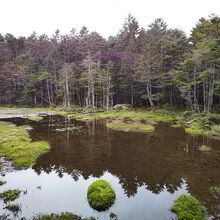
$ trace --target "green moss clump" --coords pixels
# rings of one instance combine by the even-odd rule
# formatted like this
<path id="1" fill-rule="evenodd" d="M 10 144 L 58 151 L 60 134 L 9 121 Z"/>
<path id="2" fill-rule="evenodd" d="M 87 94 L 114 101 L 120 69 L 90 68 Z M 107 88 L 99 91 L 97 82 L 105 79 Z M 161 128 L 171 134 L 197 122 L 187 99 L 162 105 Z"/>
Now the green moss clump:
<path id="1" fill-rule="evenodd" d="M 211 194 L 218 194 L 220 197 L 220 186 L 213 186 L 212 188 L 211 186 L 209 190 Z"/>
<path id="2" fill-rule="evenodd" d="M 17 189 L 13 190 L 9 190 L 5 191 L 2 193 L 0 193 L 0 198 L 4 200 L 4 202 L 14 201 L 16 199 L 20 196 L 21 191 Z"/>
<path id="3" fill-rule="evenodd" d="M 181 124 L 175 124 L 170 127 L 177 128 L 181 128 Z"/>
<path id="4" fill-rule="evenodd" d="M 154 126 L 146 124 L 134 122 L 128 123 L 118 120 L 114 120 L 114 121 L 107 123 L 106 126 L 112 129 L 118 130 L 131 131 L 147 132 L 150 133 L 148 132 L 153 132 L 155 130 Z"/>
<path id="5" fill-rule="evenodd" d="M 27 118 L 33 121 L 39 121 L 43 120 L 43 117 L 39 116 L 31 116 Z"/>
<path id="6" fill-rule="evenodd" d="M 4 185 L 6 182 L 1 180 L 0 181 L 0 186 Z"/>
<path id="7" fill-rule="evenodd" d="M 194 123 L 188 124 L 189 127 L 185 129 L 186 133 L 197 135 L 200 134 L 205 134 L 206 131 L 203 129 L 202 124 L 201 124 L 197 122 L 192 122 Z"/>
<path id="8" fill-rule="evenodd" d="M 72 114 L 68 114 L 65 116 L 69 119 L 75 119 L 81 121 L 91 121 L 95 119 L 95 115 L 94 114 L 82 113 L 70 113 Z"/>
<path id="9" fill-rule="evenodd" d="M 203 152 L 207 152 L 211 151 L 211 148 L 205 145 L 203 145 L 199 147 L 199 150 Z"/>
<path id="10" fill-rule="evenodd" d="M 181 195 L 174 203 L 171 209 L 171 211 L 175 213 L 177 215 L 178 219 L 179 220 L 207 220 L 207 216 L 205 207 L 198 201 L 195 197 L 186 195 Z"/>
<path id="11" fill-rule="evenodd" d="M 12 125 L 10 122 L 0 121 L 0 126 Z"/>
<path id="12" fill-rule="evenodd" d="M 91 207 L 96 210 L 99 211 L 104 211 L 111 207 L 113 204 L 116 198 L 115 192 L 114 191 L 111 186 L 107 181 L 103 180 L 97 180 L 88 187 L 87 196 L 88 201 Z"/>
<path id="13" fill-rule="evenodd" d="M 31 166 L 36 163 L 35 162 L 38 157 L 49 150 L 49 145 L 47 142 L 43 141 L 31 142 L 31 140 L 29 136 L 29 133 L 24 129 L 20 127 L 12 126 L 13 124 L 9 124 L 11 125 L 0 125 L 0 157 L 6 157 L 10 160 L 12 161 L 16 168 L 26 168 Z"/>
<path id="14" fill-rule="evenodd" d="M 197 135 L 202 134 L 200 135 L 204 134 L 204 131 L 200 129 L 192 127 L 193 128 L 186 128 L 185 131 L 186 133 L 194 135 Z"/>
<path id="15" fill-rule="evenodd" d="M 87 218 L 83 218 L 77 215 L 71 213 L 65 212 L 67 213 L 62 213 L 59 215 L 54 214 L 48 215 L 42 215 L 34 218 L 34 220 L 95 220 L 95 218 L 91 217 Z"/>
<path id="16" fill-rule="evenodd" d="M 17 204 L 10 204 L 6 206 L 5 209 L 9 210 L 9 211 L 14 213 L 15 214 L 19 212 L 20 210 L 21 212 L 21 207 Z"/>

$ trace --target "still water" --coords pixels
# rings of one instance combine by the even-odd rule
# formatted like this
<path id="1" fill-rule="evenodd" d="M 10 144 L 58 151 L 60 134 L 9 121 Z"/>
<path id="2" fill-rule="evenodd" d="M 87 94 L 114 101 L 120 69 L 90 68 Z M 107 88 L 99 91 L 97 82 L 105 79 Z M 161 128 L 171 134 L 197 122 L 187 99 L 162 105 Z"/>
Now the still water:
<path id="1" fill-rule="evenodd" d="M 164 220 L 177 218 L 170 211 L 173 202 L 180 194 L 190 194 L 196 196 L 207 207 L 211 219 L 220 219 L 220 200 L 209 193 L 210 186 L 220 186 L 220 141 L 201 136 L 191 136 L 186 134 L 182 128 L 172 128 L 169 124 L 159 123 L 154 133 L 150 134 L 131 132 L 116 131 L 106 128 L 105 121 L 81 122 L 73 120 L 67 120 L 60 116 L 48 116 L 39 122 L 32 122 L 27 119 L 16 118 L 7 120 L 19 125 L 29 125 L 33 128 L 30 132 L 32 140 L 47 140 L 51 146 L 50 152 L 41 156 L 33 168 L 17 171 L 13 170 L 6 172 L 1 179 L 8 182 L 0 187 L 0 191 L 18 188 L 24 192 L 14 203 L 20 205 L 21 211 L 15 216 L 5 209 L 5 205 L 0 199 L 0 213 L 9 214 L 8 219 L 19 219 L 23 217 L 30 219 L 39 214 L 57 213 L 68 211 L 86 217 L 92 216 L 102 220 L 108 220 L 110 213 L 116 214 L 119 220 Z M 116 193 L 117 198 L 115 204 L 108 210 L 104 212 L 98 212 L 89 207 L 86 196 L 88 186 L 94 181 L 100 178 L 109 181 Z M 213 149 L 210 153 L 199 152 L 198 147 L 204 144 L 209 146 Z"/>

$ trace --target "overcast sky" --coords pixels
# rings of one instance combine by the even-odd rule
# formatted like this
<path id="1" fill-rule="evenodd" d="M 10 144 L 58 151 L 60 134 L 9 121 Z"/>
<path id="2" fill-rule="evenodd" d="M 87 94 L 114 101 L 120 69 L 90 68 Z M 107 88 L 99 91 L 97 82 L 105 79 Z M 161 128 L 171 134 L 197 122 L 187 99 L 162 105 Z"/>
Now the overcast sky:
<path id="1" fill-rule="evenodd" d="M 122 26 L 126 17 L 130 13 L 137 18 L 141 27 L 147 28 L 149 24 L 159 17 L 163 18 L 171 28 L 180 28 L 189 34 L 191 29 L 200 17 L 208 17 L 209 14 L 214 13 L 220 15 L 220 0 L 136 0 L 1 0 L 0 9 L 0 34 L 11 33 L 17 36 L 29 36 L 34 30 L 39 34 L 45 33 L 51 36 L 57 28 L 60 30 L 62 34 L 68 34 L 73 27 L 79 31 L 84 24 L 91 31 L 98 31 L 102 36 L 107 37 L 111 35 L 115 35 Z"/>

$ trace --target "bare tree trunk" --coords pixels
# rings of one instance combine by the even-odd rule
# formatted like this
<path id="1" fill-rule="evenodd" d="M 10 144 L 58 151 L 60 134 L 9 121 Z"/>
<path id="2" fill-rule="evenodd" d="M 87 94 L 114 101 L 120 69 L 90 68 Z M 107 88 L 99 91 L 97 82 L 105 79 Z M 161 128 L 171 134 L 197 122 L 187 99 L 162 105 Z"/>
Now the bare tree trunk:
<path id="1" fill-rule="evenodd" d="M 151 85 L 151 81 L 149 78 L 147 81 L 147 93 L 148 99 L 150 103 L 151 107 L 154 107 L 154 103 L 153 103 L 151 95 L 152 95 Z"/>
<path id="2" fill-rule="evenodd" d="M 94 109 L 95 107 L 95 97 L 94 78 L 92 67 L 92 61 L 90 56 L 89 55 L 88 66 L 88 88 L 86 102 L 86 108 L 90 107 L 91 105 Z"/>
<path id="3" fill-rule="evenodd" d="M 50 107 L 52 105 L 51 102 L 50 92 L 49 85 L 48 78 L 46 78 L 46 83 L 48 96 L 48 100 Z"/>
<path id="4" fill-rule="evenodd" d="M 208 86 L 209 84 L 208 91 L 208 100 L 207 113 L 210 113 L 211 111 L 212 106 L 213 102 L 214 88 L 214 70 L 211 70 L 212 75 L 211 73 L 209 80 L 209 82 Z"/>
<path id="5" fill-rule="evenodd" d="M 200 111 L 197 98 L 197 89 L 196 82 L 197 78 L 196 80 L 196 75 L 197 71 L 195 66 L 194 71 L 194 82 L 193 95 L 194 105 L 195 111 L 196 109 L 199 113 Z"/>
<path id="6" fill-rule="evenodd" d="M 109 71 L 109 67 L 107 70 L 107 85 L 106 100 L 106 108 L 108 111 L 109 107 L 110 97 L 111 83 L 111 79 Z"/>
<path id="7" fill-rule="evenodd" d="M 65 84 L 66 96 L 65 94 L 66 98 L 66 107 L 70 107 L 70 99 L 69 84 L 68 73 L 66 67 L 65 68 Z"/>

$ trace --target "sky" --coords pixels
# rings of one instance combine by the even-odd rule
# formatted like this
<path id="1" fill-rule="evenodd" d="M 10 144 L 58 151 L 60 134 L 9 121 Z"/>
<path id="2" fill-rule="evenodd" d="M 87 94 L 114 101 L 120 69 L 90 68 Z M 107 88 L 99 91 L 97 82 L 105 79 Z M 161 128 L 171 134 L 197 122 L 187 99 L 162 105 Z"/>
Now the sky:
<path id="1" fill-rule="evenodd" d="M 149 24 L 153 22 L 157 18 L 163 18 L 170 28 L 178 28 L 184 30 L 188 36 L 192 28 L 201 17 L 207 17 L 212 13 L 220 15 L 220 0 L 137 0 L 1 0 L 0 9 L 0 33 L 5 34 L 10 33 L 16 36 L 28 36 L 35 31 L 39 34 L 43 34 L 44 33 L 50 36 L 58 29 L 61 31 L 61 34 L 68 34 L 74 27 L 78 32 L 82 26 L 86 26 L 91 31 L 96 31 L 104 37 L 115 36 L 121 28 L 128 14 L 132 14 L 138 21 L 141 27 L 147 28 Z"/>

